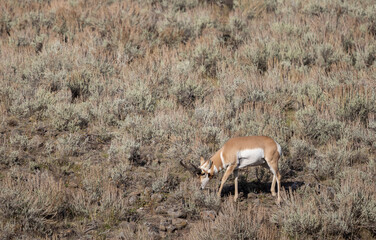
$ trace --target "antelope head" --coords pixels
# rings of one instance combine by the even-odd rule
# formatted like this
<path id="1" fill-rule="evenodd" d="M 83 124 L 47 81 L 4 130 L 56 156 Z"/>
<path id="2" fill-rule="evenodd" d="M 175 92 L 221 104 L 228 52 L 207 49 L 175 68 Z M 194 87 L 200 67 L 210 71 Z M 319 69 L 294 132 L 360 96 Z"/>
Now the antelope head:
<path id="1" fill-rule="evenodd" d="M 180 160 L 180 164 L 184 167 L 194 175 L 199 177 L 200 178 L 201 188 L 203 190 L 209 181 L 213 176 L 214 175 L 210 173 L 210 169 L 213 163 L 213 162 L 209 160 L 205 161 L 201 156 L 200 163 L 200 167 L 196 167 L 195 165 L 191 164 L 188 166 L 181 161 Z"/>

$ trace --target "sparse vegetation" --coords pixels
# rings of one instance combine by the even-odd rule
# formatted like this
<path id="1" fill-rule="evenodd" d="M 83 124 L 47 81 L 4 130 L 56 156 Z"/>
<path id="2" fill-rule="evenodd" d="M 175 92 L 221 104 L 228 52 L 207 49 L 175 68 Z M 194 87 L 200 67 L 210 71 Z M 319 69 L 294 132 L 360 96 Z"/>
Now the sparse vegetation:
<path id="1" fill-rule="evenodd" d="M 0 0 L 0 239 L 32 238 L 103 239 L 109 238 L 138 239 L 178 238 L 200 239 L 376 239 L 376 194 L 374 185 L 376 166 L 376 7 L 374 0 L 348 1 L 203 0 L 168 0 L 84 1 L 32 0 L 28 1 Z M 228 138 L 242 135 L 267 135 L 281 143 L 283 155 L 280 165 L 283 181 L 283 201 L 281 207 L 277 207 L 270 193 L 271 174 L 263 168 L 247 169 L 239 180 L 240 192 L 239 203 L 235 204 L 227 196 L 234 193 L 233 184 L 226 184 L 222 200 L 215 195 L 220 178 L 214 179 L 207 190 L 201 191 L 191 175 L 179 165 L 180 159 L 197 165 L 200 155 L 208 159 Z"/>

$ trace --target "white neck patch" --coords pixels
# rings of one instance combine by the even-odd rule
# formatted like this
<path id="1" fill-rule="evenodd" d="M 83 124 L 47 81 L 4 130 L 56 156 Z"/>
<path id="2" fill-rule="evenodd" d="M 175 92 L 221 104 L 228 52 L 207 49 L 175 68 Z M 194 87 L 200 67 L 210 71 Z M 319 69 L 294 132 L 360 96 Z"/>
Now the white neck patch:
<path id="1" fill-rule="evenodd" d="M 222 166 L 225 170 L 226 168 L 226 167 L 223 155 L 223 151 L 221 151 L 220 156 L 222 162 Z"/>
<path id="2" fill-rule="evenodd" d="M 210 165 L 209 161 L 206 161 L 205 163 L 200 166 L 200 170 L 201 169 L 207 172 L 209 171 L 209 165 Z"/>
<path id="3" fill-rule="evenodd" d="M 213 167 L 214 171 L 215 174 L 218 173 L 218 170 L 214 164 L 214 169 Z"/>

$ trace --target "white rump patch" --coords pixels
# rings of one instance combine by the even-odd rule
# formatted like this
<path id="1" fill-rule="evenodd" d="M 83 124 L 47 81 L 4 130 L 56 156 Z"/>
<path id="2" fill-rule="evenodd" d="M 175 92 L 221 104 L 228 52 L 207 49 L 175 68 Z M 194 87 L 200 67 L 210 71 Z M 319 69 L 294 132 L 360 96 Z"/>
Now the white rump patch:
<path id="1" fill-rule="evenodd" d="M 264 156 L 264 150 L 261 148 L 258 148 L 254 149 L 248 149 L 240 151 L 237 153 L 238 159 L 237 158 L 238 163 L 238 167 L 236 168 L 243 168 L 247 166 L 254 166 L 263 165 L 261 164 L 265 163 Z"/>
<path id="2" fill-rule="evenodd" d="M 276 145 L 277 145 L 277 149 L 280 157 L 282 156 L 281 146 L 275 141 Z"/>
<path id="3" fill-rule="evenodd" d="M 270 169 L 274 176 L 276 176 L 276 173 L 274 169 L 270 166 L 268 162 L 267 163 Z"/>

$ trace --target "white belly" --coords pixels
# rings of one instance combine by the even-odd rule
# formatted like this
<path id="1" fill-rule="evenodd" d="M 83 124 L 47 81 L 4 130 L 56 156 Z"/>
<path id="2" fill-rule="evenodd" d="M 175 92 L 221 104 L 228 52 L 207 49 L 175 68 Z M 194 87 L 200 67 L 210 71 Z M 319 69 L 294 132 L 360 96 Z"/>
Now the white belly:
<path id="1" fill-rule="evenodd" d="M 265 163 L 264 156 L 264 150 L 260 148 L 255 148 L 257 149 L 248 149 L 238 152 L 237 156 L 238 166 L 237 168 L 243 168 L 247 166 L 254 166 L 263 165 L 261 164 Z"/>

